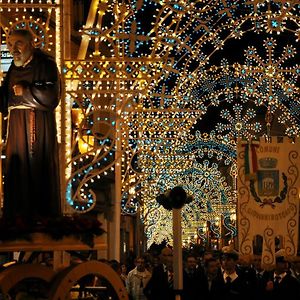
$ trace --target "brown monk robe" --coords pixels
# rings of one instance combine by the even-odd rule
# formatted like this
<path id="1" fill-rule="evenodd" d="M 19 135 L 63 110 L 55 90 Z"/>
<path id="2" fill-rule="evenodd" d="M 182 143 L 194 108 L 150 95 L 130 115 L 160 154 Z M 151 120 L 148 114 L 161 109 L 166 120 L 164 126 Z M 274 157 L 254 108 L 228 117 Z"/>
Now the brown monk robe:
<path id="1" fill-rule="evenodd" d="M 28 30 L 16 30 L 11 33 L 8 39 L 8 47 L 14 58 L 1 89 L 1 107 L 4 114 L 8 113 L 8 128 L 5 154 L 6 158 L 4 168 L 5 172 L 4 189 L 4 204 L 3 217 L 12 220 L 18 217 L 34 219 L 59 216 L 61 212 L 59 174 L 58 155 L 58 146 L 56 134 L 55 109 L 59 102 L 59 96 L 60 86 L 59 75 L 55 61 L 49 56 L 40 50 L 33 47 L 33 40 Z"/>

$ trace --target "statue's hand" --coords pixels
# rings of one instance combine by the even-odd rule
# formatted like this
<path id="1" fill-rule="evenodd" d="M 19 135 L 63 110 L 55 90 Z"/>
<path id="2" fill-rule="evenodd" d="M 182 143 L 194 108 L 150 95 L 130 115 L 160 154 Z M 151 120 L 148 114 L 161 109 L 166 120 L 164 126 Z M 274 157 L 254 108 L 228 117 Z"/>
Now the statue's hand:
<path id="1" fill-rule="evenodd" d="M 18 84 L 17 84 L 13 86 L 13 90 L 15 95 L 18 96 L 23 96 L 24 87 L 22 85 Z"/>

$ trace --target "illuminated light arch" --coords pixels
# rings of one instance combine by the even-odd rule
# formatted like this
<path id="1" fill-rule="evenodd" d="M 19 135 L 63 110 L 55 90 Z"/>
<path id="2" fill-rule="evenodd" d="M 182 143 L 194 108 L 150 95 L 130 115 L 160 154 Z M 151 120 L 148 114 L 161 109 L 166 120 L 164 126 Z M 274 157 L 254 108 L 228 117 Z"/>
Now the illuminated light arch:
<path id="1" fill-rule="evenodd" d="M 206 17 L 207 23 L 199 22 L 199 29 L 203 33 L 196 42 L 189 34 L 187 28 L 197 28 L 192 26 L 194 14 L 190 13 L 189 26 L 185 26 L 183 19 L 194 4 L 186 5 L 179 3 L 178 7 L 166 6 L 159 11 L 157 22 L 160 32 L 162 46 L 157 46 L 154 50 L 167 56 L 165 70 L 165 77 L 161 77 L 154 87 L 149 90 L 148 107 L 152 107 L 161 112 L 161 117 L 156 118 L 158 123 L 164 116 L 163 112 L 168 113 L 178 107 L 189 112 L 192 117 L 204 117 L 208 110 L 208 106 L 212 104 L 218 107 L 221 101 L 227 101 L 235 107 L 236 115 L 227 116 L 224 110 L 222 115 L 229 117 L 237 130 L 236 116 L 244 116 L 239 113 L 241 108 L 245 111 L 245 115 L 254 120 L 253 125 L 254 132 L 247 138 L 262 135 L 261 126 L 255 120 L 255 111 L 248 110 L 241 105 L 256 100 L 258 104 L 270 105 L 270 101 L 265 101 L 258 103 L 259 99 L 266 99 L 262 88 L 255 96 L 245 93 L 245 89 L 251 84 L 259 83 L 259 78 L 254 74 L 243 75 L 243 64 L 223 61 L 220 67 L 211 64 L 212 59 L 216 53 L 222 53 L 225 44 L 230 40 L 242 38 L 246 32 L 251 31 L 259 34 L 266 30 L 268 34 L 279 33 L 287 31 L 295 35 L 295 41 L 298 36 L 294 25 L 299 26 L 299 20 L 294 10 L 299 10 L 299 5 L 292 3 L 289 8 L 279 1 L 266 3 L 260 7 L 248 1 L 248 12 L 241 16 L 235 14 L 245 3 L 235 5 L 230 1 L 223 1 L 210 11 L 216 11 L 220 21 L 214 29 L 214 33 L 210 32 L 214 23 L 210 18 Z M 279 102 L 271 109 L 274 114 L 276 110 L 279 120 L 287 129 L 280 132 L 292 135 L 299 135 L 299 123 L 283 101 Z M 283 71 L 286 82 L 290 82 L 291 77 L 298 78 L 298 66 L 285 71 L 284 64 L 296 52 L 286 53 L 293 48 L 287 46 L 284 51 L 279 65 L 277 69 L 277 75 Z M 175 139 L 162 142 L 157 139 L 148 139 L 148 149 L 164 149 L 168 147 L 175 147 L 177 143 Z M 225 217 L 224 221 L 230 228 L 232 233 L 236 231 L 231 220 Z M 199 92 L 192 97 L 193 93 L 191 90 L 193 86 L 202 88 Z M 144 195 L 144 206 L 150 205 L 151 201 Z M 207 82 L 206 94 L 200 81 Z M 236 138 L 232 135 L 227 137 L 227 143 Z M 294 100 L 298 101 L 299 97 L 295 88 Z M 280 28 L 273 22 L 275 19 L 280 20 Z M 158 234 L 158 229 L 151 232 L 150 236 Z M 287 90 L 286 85 L 281 85 L 283 93 Z M 249 57 L 246 56 L 244 65 L 250 62 Z M 189 124 L 180 129 L 188 131 Z M 155 134 L 159 135 L 161 131 L 158 126 Z M 220 135 L 225 127 L 220 124 Z M 158 224 L 159 220 L 156 215 L 154 223 Z M 165 160 L 164 166 L 172 165 Z M 145 218 L 149 217 L 148 210 L 145 214 Z M 257 14 L 252 14 L 254 6 Z M 163 210 L 159 215 L 163 220 Z M 202 14 L 209 14 L 209 9 Z M 145 189 L 150 188 L 145 182 Z M 151 114 L 151 109 L 149 109 L 149 121 Z M 166 181 L 165 185 L 173 185 Z M 178 16 L 171 17 L 176 12 Z M 241 104 L 236 104 L 238 98 Z M 154 171 L 159 174 L 159 168 Z M 159 193 L 159 188 L 153 190 Z M 267 64 L 265 68 L 270 72 Z M 152 180 L 155 176 L 149 176 Z M 204 2 L 203 6 L 209 3 Z M 276 11 L 270 14 L 271 10 Z M 224 3 L 228 4 L 226 8 Z"/>
<path id="2" fill-rule="evenodd" d="M 167 174 L 183 174 L 197 159 L 230 160 L 232 177 L 235 171 L 231 158 L 226 157 L 220 149 L 227 143 L 233 144 L 230 134 L 210 149 L 210 141 L 185 142 L 187 147 L 198 147 L 190 161 L 183 163 L 178 150 L 185 136 L 198 134 L 191 127 L 207 115 L 211 104 L 219 107 L 223 100 L 236 106 L 237 96 L 242 104 L 249 102 L 245 89 L 260 82 L 251 66 L 258 60 L 267 56 L 263 51 L 252 63 L 248 53 L 240 62 L 217 60 L 229 42 L 242 40 L 249 32 L 277 39 L 287 32 L 299 43 L 299 5 L 294 1 L 209 1 L 155 1 L 145 0 L 132 2 L 120 1 L 92 1 L 94 6 L 91 12 L 95 20 L 89 17 L 86 25 L 81 30 L 83 42 L 77 58 L 65 61 L 63 71 L 66 88 L 66 120 L 71 122 L 68 109 L 79 109 L 84 116 L 79 126 L 68 125 L 67 134 L 73 129 L 72 141 L 67 140 L 66 150 L 67 200 L 73 210 L 84 213 L 92 209 L 96 201 L 93 191 L 93 185 L 100 177 L 113 174 L 121 160 L 121 175 L 118 183 L 124 212 L 134 214 L 140 207 L 144 210 L 152 203 L 157 192 L 172 186 L 176 181 L 157 182 L 163 171 L 160 165 L 164 166 Z M 292 136 L 300 134 L 297 118 L 299 95 L 293 96 L 289 90 L 295 82 L 298 67 L 293 67 L 285 74 L 289 74 L 276 95 L 276 107 L 271 110 L 286 127 L 285 134 Z M 258 100 L 269 103 L 262 85 L 257 85 L 260 90 L 250 96 Z M 79 153 L 76 144 L 80 141 L 84 141 L 87 147 L 85 153 Z M 100 137 L 95 129 L 105 123 L 106 134 Z M 266 80 L 276 73 L 269 67 Z M 152 195 L 147 195 L 151 185 L 155 185 Z M 222 196 L 222 188 L 212 192 Z M 87 56 L 87 43 L 93 49 Z M 146 213 L 143 217 L 144 221 L 150 216 Z M 210 136 L 216 133 L 208 132 Z"/>
<path id="3" fill-rule="evenodd" d="M 147 240 L 149 245 L 154 242 L 159 243 L 165 240 L 172 244 L 172 214 L 159 206 L 153 196 L 166 191 L 171 188 L 178 185 L 182 186 L 194 199 L 192 203 L 186 204 L 182 210 L 182 218 L 183 240 L 193 239 L 202 223 L 209 221 L 213 223 L 221 220 L 223 215 L 235 213 L 234 209 L 236 201 L 235 194 L 231 189 L 226 180 L 221 174 L 216 163 L 210 164 L 206 158 L 202 163 L 193 162 L 191 167 L 176 171 L 176 165 L 173 164 L 175 171 L 161 169 L 161 173 L 156 183 L 157 189 L 152 184 L 148 189 L 143 196 L 146 204 L 143 209 L 144 223 L 145 229 L 147 233 Z M 185 161 L 188 157 L 182 157 Z"/>

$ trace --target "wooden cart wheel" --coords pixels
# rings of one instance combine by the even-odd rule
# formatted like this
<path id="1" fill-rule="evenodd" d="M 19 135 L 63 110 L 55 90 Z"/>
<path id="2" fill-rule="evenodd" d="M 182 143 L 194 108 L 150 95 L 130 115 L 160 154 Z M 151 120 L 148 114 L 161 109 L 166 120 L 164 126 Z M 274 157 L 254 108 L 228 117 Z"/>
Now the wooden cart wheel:
<path id="1" fill-rule="evenodd" d="M 104 263 L 96 261 L 90 261 L 74 265 L 73 265 L 65 269 L 58 273 L 50 289 L 49 300 L 64 300 L 69 299 L 69 294 L 72 287 L 82 278 L 88 275 L 100 276 L 106 279 L 110 283 L 117 295 L 119 300 L 128 300 L 128 295 L 125 287 L 118 274 L 108 265 Z"/>
<path id="2" fill-rule="evenodd" d="M 11 266 L 4 270 L 0 274 L 0 286 L 2 294 L 8 295 L 10 290 L 17 286 L 17 284 L 27 279 L 37 279 L 49 285 L 54 277 L 55 273 L 51 268 L 38 264 L 17 264 Z"/>

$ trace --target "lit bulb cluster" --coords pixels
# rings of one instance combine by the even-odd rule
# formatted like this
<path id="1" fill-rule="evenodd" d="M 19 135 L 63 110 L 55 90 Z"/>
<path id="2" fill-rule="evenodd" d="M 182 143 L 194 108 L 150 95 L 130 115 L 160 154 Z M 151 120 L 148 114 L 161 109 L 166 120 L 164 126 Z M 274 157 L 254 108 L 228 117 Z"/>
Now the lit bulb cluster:
<path id="1" fill-rule="evenodd" d="M 264 41 L 264 45 L 267 55 L 266 62 L 261 56 L 257 54 L 257 50 L 253 47 L 249 47 L 245 52 L 247 64 L 240 70 L 236 70 L 239 76 L 245 79 L 249 77 L 253 79 L 253 83 L 249 84 L 245 86 L 245 92 L 248 96 L 253 98 L 262 99 L 262 102 L 268 105 L 278 105 L 281 98 L 277 97 L 278 91 L 283 91 L 286 96 L 292 101 L 297 99 L 297 95 L 299 95 L 299 88 L 296 86 L 297 78 L 299 78 L 300 72 L 299 65 L 294 65 L 291 67 L 286 66 L 285 63 L 296 55 L 296 49 L 292 46 L 288 45 L 284 48 L 280 57 L 274 57 L 274 51 L 276 46 L 276 42 L 274 38 L 269 38 Z M 263 103 L 260 102 L 259 105 Z"/>
<path id="2" fill-rule="evenodd" d="M 249 140 L 258 135 L 262 128 L 262 125 L 258 122 L 253 121 L 257 115 L 253 109 L 249 109 L 242 115 L 243 106 L 239 104 L 234 104 L 233 107 L 234 116 L 227 109 L 221 110 L 220 115 L 221 118 L 225 119 L 229 123 L 217 123 L 216 127 L 216 131 L 222 135 L 227 140 L 234 140 L 238 138 L 245 138 Z"/>

